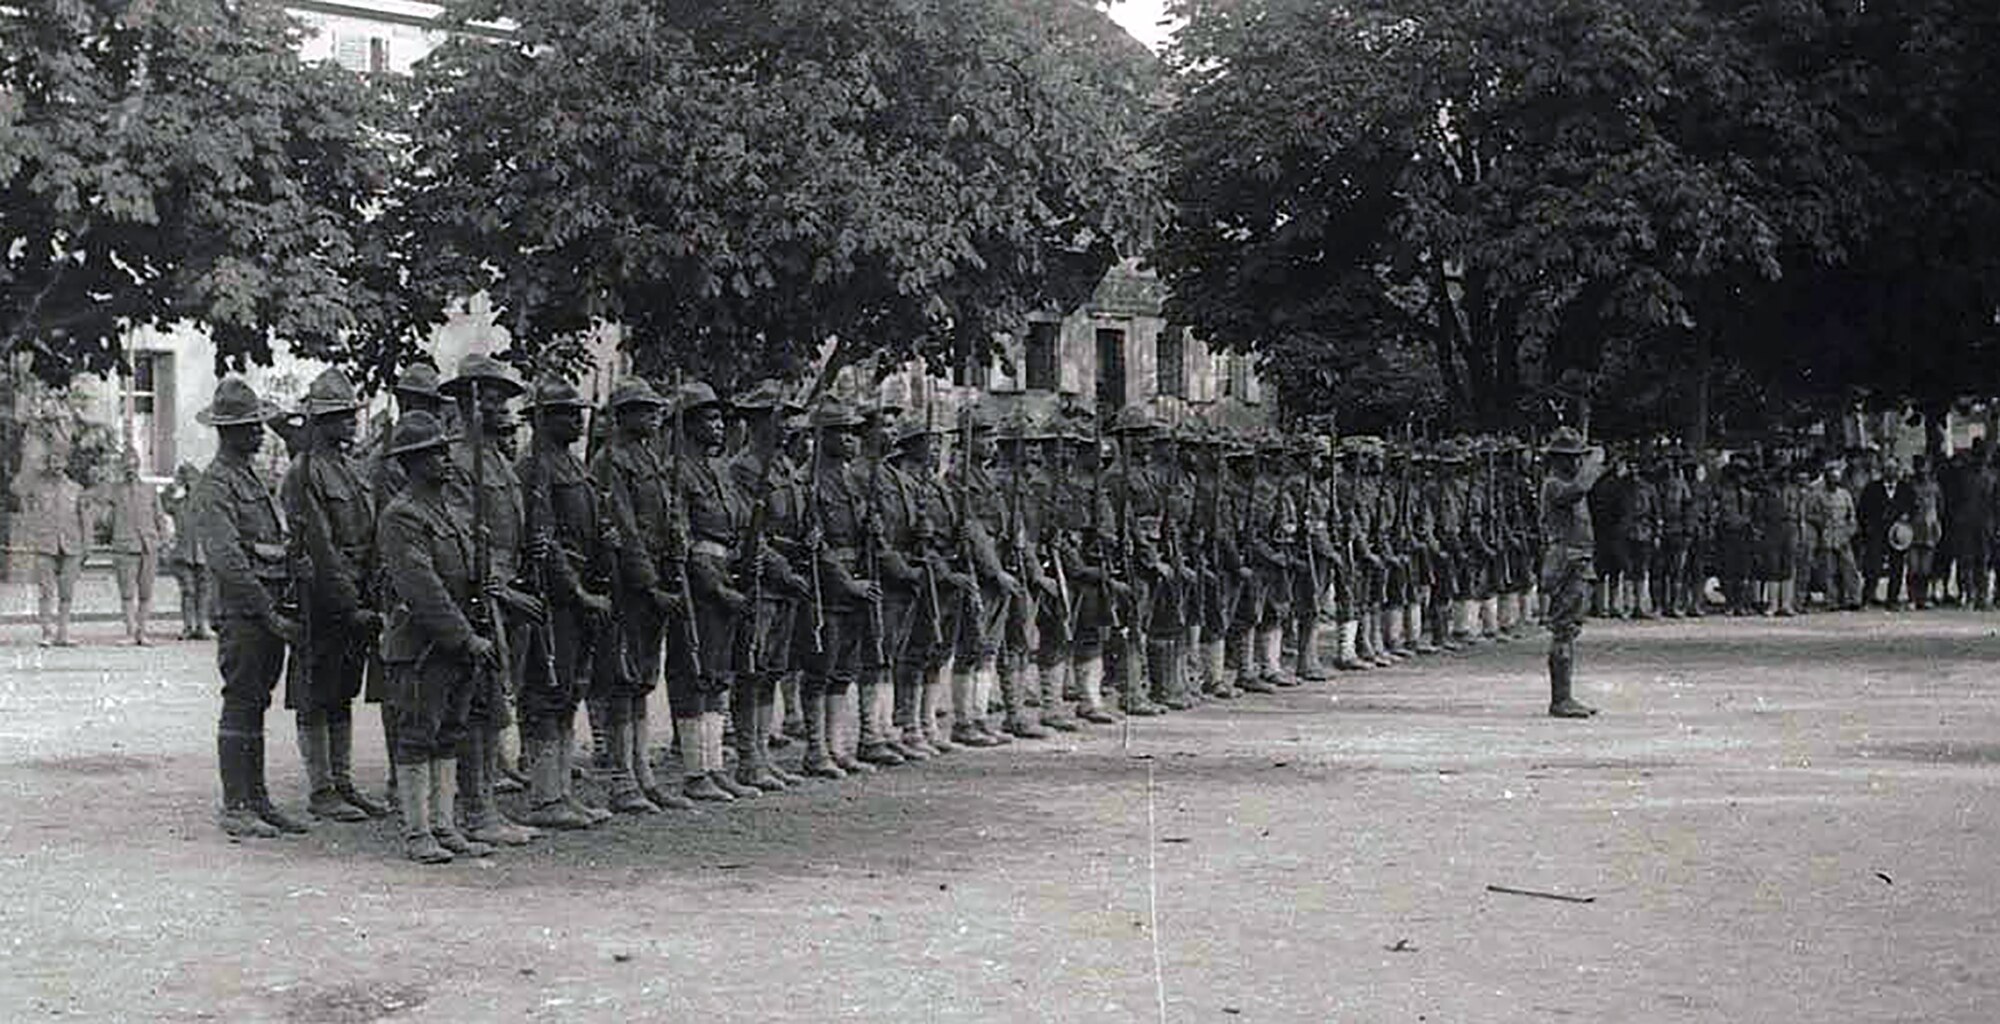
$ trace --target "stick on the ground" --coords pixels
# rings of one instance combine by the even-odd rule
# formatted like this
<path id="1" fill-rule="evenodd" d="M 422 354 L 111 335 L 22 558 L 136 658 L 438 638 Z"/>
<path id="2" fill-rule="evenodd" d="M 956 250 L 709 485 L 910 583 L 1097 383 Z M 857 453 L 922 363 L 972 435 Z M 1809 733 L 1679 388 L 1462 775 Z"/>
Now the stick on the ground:
<path id="1" fill-rule="evenodd" d="M 1564 902 L 1586 904 L 1595 903 L 1596 896 L 1577 896 L 1491 884 L 1485 887 L 1490 892 L 1509 894 L 1553 900 Z"/>

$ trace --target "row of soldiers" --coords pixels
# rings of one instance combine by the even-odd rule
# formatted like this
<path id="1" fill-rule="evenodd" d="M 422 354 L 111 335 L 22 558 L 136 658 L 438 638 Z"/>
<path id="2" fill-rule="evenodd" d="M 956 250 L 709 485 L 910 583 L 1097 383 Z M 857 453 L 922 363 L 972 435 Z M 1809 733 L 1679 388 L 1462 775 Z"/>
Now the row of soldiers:
<path id="1" fill-rule="evenodd" d="M 725 399 L 706 384 L 621 380 L 598 411 L 564 380 L 520 381 L 505 363 L 474 354 L 446 381 L 429 365 L 412 366 L 396 384 L 398 419 L 374 444 L 356 445 L 357 393 L 337 370 L 315 379 L 302 405 L 309 429 L 274 498 L 252 461 L 276 410 L 237 378 L 225 378 L 203 420 L 220 431 L 220 452 L 196 488 L 196 520 L 217 584 L 224 829 L 266 837 L 309 827 L 275 805 L 264 784 L 263 717 L 280 680 L 298 721 L 312 816 L 341 822 L 389 815 L 353 778 L 353 704 L 379 701 L 406 854 L 426 864 L 530 841 L 539 830 L 589 828 L 612 817 L 736 800 L 938 756 L 1261 693 L 1482 641 L 1510 638 L 1533 623 L 1545 533 L 1529 450 L 1509 440 L 1458 440 L 1417 451 L 1369 438 L 1236 433 L 1125 409 L 1106 425 L 1087 409 L 969 404 L 948 423 L 883 404 L 863 407 L 768 380 Z M 575 785 L 576 722 L 584 708 L 607 806 L 587 804 Z M 655 774 L 653 692 L 664 686 L 680 773 L 677 785 Z M 526 796 L 516 822 L 494 797 L 514 762 L 505 739 L 518 730 Z M 1556 537 L 1581 519 L 1584 572 L 1589 558 L 1586 479 L 1561 492 Z M 1568 698 L 1566 661 L 1551 713 L 1580 718 L 1590 711 Z M 524 451 L 504 445 L 518 403 L 531 432 Z M 796 763 L 773 755 L 802 738 Z"/>

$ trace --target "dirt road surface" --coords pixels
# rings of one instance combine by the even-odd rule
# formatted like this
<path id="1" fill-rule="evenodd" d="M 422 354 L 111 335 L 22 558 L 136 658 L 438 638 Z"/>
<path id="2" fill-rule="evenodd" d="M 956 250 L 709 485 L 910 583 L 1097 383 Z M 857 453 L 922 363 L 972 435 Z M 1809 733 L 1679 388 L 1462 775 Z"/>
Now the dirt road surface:
<path id="1" fill-rule="evenodd" d="M 401 860 L 390 824 L 322 825 L 302 839 L 232 843 L 213 826 L 215 673 L 209 644 L 41 651 L 28 630 L 0 636 L 0 1017 L 0 1021 L 783 1021 L 1978 1022 L 2000 1021 L 2000 643 L 1992 616 L 1939 612 L 1590 626 L 1581 645 L 1580 694 L 1606 711 L 1589 724 L 1547 720 L 1539 646 L 1518 642 L 1160 719 L 985 752 L 701 812 L 625 821 L 476 861 L 426 869 Z M 304 796 L 289 720 L 270 716 L 272 789 L 296 809 Z M 384 758 L 370 712 L 359 760 L 364 781 L 379 788 Z M 1577 902 L 1490 891 L 1496 885 L 1573 897 Z"/>

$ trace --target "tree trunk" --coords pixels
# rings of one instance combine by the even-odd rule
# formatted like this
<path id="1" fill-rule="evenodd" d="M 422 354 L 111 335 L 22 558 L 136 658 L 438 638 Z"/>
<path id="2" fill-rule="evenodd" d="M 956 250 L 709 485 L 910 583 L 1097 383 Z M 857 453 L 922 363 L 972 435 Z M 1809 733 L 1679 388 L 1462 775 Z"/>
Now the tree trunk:
<path id="1" fill-rule="evenodd" d="M 1689 404 L 1689 418 L 1686 428 L 1686 440 L 1691 451 L 1698 454 L 1705 451 L 1708 447 L 1711 406 L 1712 370 L 1715 328 L 1705 324 L 1696 327 L 1693 347 L 1692 388 Z"/>

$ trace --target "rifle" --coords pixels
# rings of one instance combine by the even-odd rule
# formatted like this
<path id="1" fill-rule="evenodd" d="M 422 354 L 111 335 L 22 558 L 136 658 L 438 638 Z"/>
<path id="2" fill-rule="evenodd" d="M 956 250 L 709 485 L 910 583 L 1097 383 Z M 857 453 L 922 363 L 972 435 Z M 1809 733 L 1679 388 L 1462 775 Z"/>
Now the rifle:
<path id="1" fill-rule="evenodd" d="M 879 450 L 870 467 L 869 504 L 862 527 L 861 569 L 866 578 L 880 581 L 880 547 L 883 542 L 886 525 L 881 514 L 881 469 L 888 452 Z M 867 603 L 868 621 L 868 636 L 873 666 L 880 667 L 887 665 L 884 647 L 885 628 L 880 601 L 871 601 Z M 880 412 L 878 392 L 877 419 Z"/>
<path id="2" fill-rule="evenodd" d="M 936 539 L 931 535 L 929 515 L 924 515 L 917 524 L 917 545 L 924 553 L 921 563 L 930 642 L 933 649 L 940 648 L 944 642 L 940 602 L 937 588 L 933 545 Z M 924 398 L 926 422 L 926 442 L 930 442 L 935 422 L 935 395 L 927 364 L 924 368 Z M 933 471 L 927 464 L 919 469 L 927 475 Z M 933 484 L 934 479 L 925 482 L 927 488 Z"/>
<path id="3" fill-rule="evenodd" d="M 1322 593 L 1321 577 L 1310 527 L 1312 496 L 1312 472 L 1308 461 L 1303 499 L 1299 504 L 1298 515 L 1298 526 L 1299 542 L 1304 549 L 1311 592 L 1309 611 L 1313 616 L 1317 616 Z"/>
<path id="4" fill-rule="evenodd" d="M 470 620 L 475 630 L 487 636 L 498 647 L 500 671 L 511 664 L 511 652 L 507 647 L 507 638 L 497 609 L 485 590 L 492 574 L 491 541 L 486 504 L 484 466 L 485 424 L 482 410 L 480 377 L 472 376 L 469 380 L 471 461 L 472 481 L 470 486 L 473 523 L 473 574 L 476 582 L 470 601 L 472 612 Z M 488 673 L 495 669 L 475 665 L 475 673 Z"/>
<path id="5" fill-rule="evenodd" d="M 1188 590 L 1185 564 L 1177 535 L 1177 527 L 1172 518 L 1172 500 L 1163 488 L 1160 498 L 1161 522 L 1160 529 L 1166 562 L 1175 574 L 1171 586 L 1171 606 L 1175 619 L 1176 636 L 1185 632 L 1187 619 L 1186 598 Z"/>
<path id="6" fill-rule="evenodd" d="M 1133 518 L 1129 453 L 1126 442 L 1121 437 L 1116 446 L 1121 478 L 1119 517 L 1121 558 L 1124 563 L 1125 577 L 1129 585 L 1133 586 L 1133 619 L 1136 624 L 1144 616 L 1144 609 L 1138 606 L 1137 582 L 1140 578 L 1137 562 L 1136 539 L 1136 524 Z"/>
<path id="7" fill-rule="evenodd" d="M 1112 584 L 1113 563 L 1108 525 L 1102 521 L 1104 478 L 1102 455 L 1101 423 L 1093 416 L 1092 446 L 1096 465 L 1092 481 L 1091 526 L 1097 550 L 1099 568 L 1104 580 L 1102 592 L 1109 628 L 1122 639 L 1127 633 Z"/>
<path id="8" fill-rule="evenodd" d="M 551 523 L 543 521 L 541 514 L 545 505 L 551 517 L 554 513 L 550 478 L 545 459 L 534 450 L 542 445 L 546 426 L 541 404 L 531 404 L 530 409 L 531 425 L 535 433 L 530 445 L 531 480 L 523 481 L 524 486 L 533 486 L 533 500 L 523 501 L 525 534 L 534 542 L 530 549 L 540 553 L 531 559 L 529 582 L 546 607 L 537 628 L 541 649 L 539 658 L 547 686 L 560 686 L 554 654 L 556 643 L 554 632 L 554 596 L 550 582 L 550 559 L 568 556 L 561 551 Z M 531 381 L 536 377 L 530 364 Z"/>
<path id="9" fill-rule="evenodd" d="M 975 581 L 975 585 L 966 590 L 963 598 L 962 629 L 968 629 L 977 637 L 984 623 L 983 599 L 976 582 L 979 570 L 971 534 L 973 515 L 971 490 L 974 459 L 972 442 L 973 432 L 972 400 L 966 399 L 960 408 L 959 483 L 957 518 L 959 556 L 967 572 Z M 962 379 L 969 384 L 971 380 L 971 352 L 969 343 L 962 359 Z"/>
<path id="10" fill-rule="evenodd" d="M 683 632 L 691 670 L 698 679 L 701 675 L 701 645 L 690 581 L 690 549 L 692 545 L 691 524 L 687 514 L 685 490 L 682 479 L 682 447 L 686 442 L 684 431 L 684 402 L 682 371 L 677 368 L 674 375 L 673 442 L 670 453 L 670 479 L 672 483 L 673 511 L 681 535 L 676 556 L 678 563 L 678 588 L 682 606 Z"/>
<path id="11" fill-rule="evenodd" d="M 812 595 L 811 618 L 813 650 L 815 654 L 824 653 L 824 637 L 825 615 L 820 557 L 823 546 L 818 492 L 819 465 L 823 457 L 823 439 L 820 428 L 814 426 L 812 434 L 810 475 L 808 480 L 804 512 L 807 534 L 806 552 L 808 556 Z"/>

